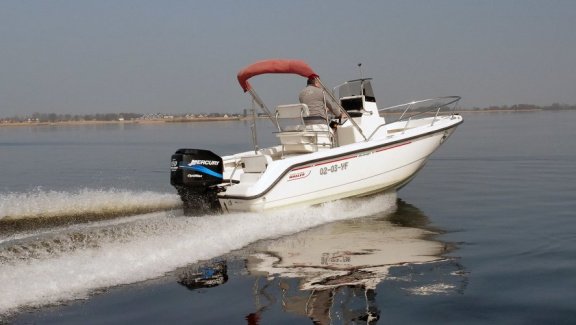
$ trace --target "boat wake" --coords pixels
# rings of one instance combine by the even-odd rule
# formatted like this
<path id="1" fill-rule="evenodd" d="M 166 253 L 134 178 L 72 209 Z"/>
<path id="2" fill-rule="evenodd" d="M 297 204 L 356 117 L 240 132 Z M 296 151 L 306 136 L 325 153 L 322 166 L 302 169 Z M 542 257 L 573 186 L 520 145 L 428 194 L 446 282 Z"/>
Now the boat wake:
<path id="1" fill-rule="evenodd" d="M 0 235 L 12 233 L 19 231 L 85 222 L 108 219 L 177 208 L 181 206 L 181 202 L 178 196 L 174 194 L 145 191 L 139 192 L 127 190 L 111 189 L 90 189 L 86 188 L 75 192 L 35 190 L 27 193 L 16 193 L 0 194 Z"/>
<path id="2" fill-rule="evenodd" d="M 168 272 L 198 261 L 213 258 L 243 247 L 258 240 L 275 238 L 294 233 L 333 221 L 363 217 L 385 212 L 392 212 L 396 206 L 396 193 L 389 193 L 370 197 L 336 201 L 313 207 L 262 213 L 244 213 L 198 217 L 186 217 L 176 210 L 150 213 L 124 218 L 86 223 L 58 229 L 40 230 L 23 238 L 0 241 L 0 286 L 2 290 L 0 297 L 0 316 L 7 316 L 21 309 L 59 303 L 66 300 L 86 298 L 97 289 L 138 282 L 163 276 Z"/>

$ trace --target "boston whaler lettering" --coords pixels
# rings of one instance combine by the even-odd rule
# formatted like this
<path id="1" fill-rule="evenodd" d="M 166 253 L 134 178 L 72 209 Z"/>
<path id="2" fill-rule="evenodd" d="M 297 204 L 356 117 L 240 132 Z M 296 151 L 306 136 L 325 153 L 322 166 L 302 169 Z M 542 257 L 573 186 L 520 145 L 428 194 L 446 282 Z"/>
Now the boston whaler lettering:
<path id="1" fill-rule="evenodd" d="M 277 130 L 274 134 L 280 145 L 259 149 L 253 133 L 254 149 L 228 156 L 221 157 L 208 150 L 196 149 L 180 149 L 172 156 L 171 169 L 171 183 L 177 190 L 182 199 L 186 213 L 200 214 L 209 212 L 260 211 L 299 205 L 311 205 L 349 197 L 366 195 L 382 191 L 395 190 L 407 184 L 424 165 L 428 158 L 453 132 L 463 121 L 462 117 L 454 112 L 460 97 L 456 96 L 434 98 L 378 109 L 370 78 L 363 78 L 346 82 L 330 90 L 323 85 L 318 75 L 303 61 L 275 59 L 256 62 L 240 71 L 237 77 L 242 88 L 252 96 L 253 104 L 259 107 L 269 118 Z M 315 78 L 327 98 L 337 104 L 343 113 L 343 119 L 331 122 L 332 128 L 304 124 L 310 112 L 306 104 L 279 105 L 272 114 L 247 80 L 259 75 L 272 73 L 294 74 L 307 78 Z"/>

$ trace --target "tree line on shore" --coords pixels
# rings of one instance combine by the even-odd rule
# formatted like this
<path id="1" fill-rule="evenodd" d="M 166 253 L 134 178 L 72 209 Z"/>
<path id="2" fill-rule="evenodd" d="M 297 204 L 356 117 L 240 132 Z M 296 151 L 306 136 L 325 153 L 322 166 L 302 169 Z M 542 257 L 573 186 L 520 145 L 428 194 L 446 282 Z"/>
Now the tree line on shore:
<path id="1" fill-rule="evenodd" d="M 116 113 L 94 114 L 68 114 L 46 113 L 34 113 L 30 115 L 7 117 L 9 118 L 1 118 L 0 122 L 8 123 L 22 123 L 26 122 L 37 123 L 71 122 L 90 121 L 119 121 L 142 120 L 140 119 L 151 120 L 173 118 L 184 118 L 207 117 L 220 117 L 229 116 L 232 114 L 218 113 L 211 113 L 174 115 L 158 113 L 153 114 L 131 113 Z M 239 116 L 241 114 L 235 114 L 235 116 Z"/>
<path id="2" fill-rule="evenodd" d="M 542 106 L 527 104 L 523 104 L 507 106 L 508 105 L 498 106 L 490 106 L 485 108 L 481 108 L 475 107 L 470 110 L 478 111 L 482 110 L 491 111 L 519 111 L 542 110 L 547 111 L 570 110 L 576 110 L 576 105 L 570 105 L 564 104 L 554 103 L 551 105 L 546 106 Z"/>
<path id="3" fill-rule="evenodd" d="M 85 115 L 75 114 L 37 113 L 34 113 L 30 115 L 20 116 L 16 116 L 0 119 L 0 122 L 36 122 L 43 123 L 85 121 L 112 121 L 146 119 L 161 119 L 167 116 L 174 117 L 185 117 L 190 118 L 199 117 L 221 117 L 231 115 L 226 113 L 194 114 L 176 115 L 154 114 L 128 113 L 83 114 Z M 501 106 L 491 106 L 484 108 L 475 107 L 471 108 L 461 108 L 462 111 L 538 111 L 536 110 L 547 111 L 576 110 L 576 105 L 569 105 L 556 103 L 546 106 L 542 106 L 527 104 L 522 104 L 509 106 L 505 105 Z M 239 116 L 241 114 L 231 114 Z"/>
<path id="4" fill-rule="evenodd" d="M 59 122 L 82 121 L 108 121 L 129 120 L 141 118 L 144 114 L 132 113 L 117 113 L 95 114 L 84 114 L 86 115 L 73 114 L 40 113 L 34 113 L 30 115 L 20 116 L 15 116 L 3 119 L 1 121 L 16 122 Z"/>

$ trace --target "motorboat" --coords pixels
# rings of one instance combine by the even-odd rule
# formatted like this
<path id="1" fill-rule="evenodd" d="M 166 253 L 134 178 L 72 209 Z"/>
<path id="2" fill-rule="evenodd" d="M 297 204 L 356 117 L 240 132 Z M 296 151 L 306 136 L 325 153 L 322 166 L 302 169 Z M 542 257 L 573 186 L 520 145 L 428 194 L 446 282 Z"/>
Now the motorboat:
<path id="1" fill-rule="evenodd" d="M 182 199 L 184 208 L 189 213 L 262 211 L 297 206 L 313 205 L 349 197 L 363 196 L 383 191 L 400 189 L 408 183 L 424 165 L 431 155 L 454 131 L 464 120 L 455 112 L 460 96 L 442 97 L 420 100 L 383 108 L 378 108 L 372 86 L 372 78 L 362 78 L 348 81 L 330 89 L 323 84 L 318 74 L 304 61 L 298 60 L 273 59 L 256 62 L 242 69 L 237 76 L 240 87 L 252 97 L 254 120 L 258 109 L 273 124 L 275 131 L 270 135 L 277 139 L 277 145 L 260 149 L 257 142 L 255 122 L 252 126 L 252 149 L 222 157 L 206 149 L 179 149 L 171 158 L 171 182 Z M 303 103 L 280 105 L 271 112 L 250 84 L 248 79 L 265 74 L 289 74 L 310 79 L 316 79 L 326 98 L 338 106 L 344 115 L 338 120 L 326 121 L 326 125 L 306 125 L 306 119 L 311 115 L 308 106 Z"/>

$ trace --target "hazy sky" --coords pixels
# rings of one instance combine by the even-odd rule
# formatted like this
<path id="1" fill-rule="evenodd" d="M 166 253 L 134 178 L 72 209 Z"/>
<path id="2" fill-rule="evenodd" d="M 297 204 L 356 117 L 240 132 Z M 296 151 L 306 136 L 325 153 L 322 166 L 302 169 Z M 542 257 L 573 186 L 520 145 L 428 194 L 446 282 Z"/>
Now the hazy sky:
<path id="1" fill-rule="evenodd" d="M 0 5 L 0 117 L 37 112 L 76 113 L 137 112 L 142 113 L 239 112 L 251 103 L 236 82 L 236 74 L 243 67 L 255 61 L 270 58 L 293 58 L 306 60 L 328 86 L 359 77 L 358 62 L 363 64 L 364 76 L 374 77 L 374 88 L 380 107 L 436 96 L 461 95 L 463 107 L 522 104 L 548 105 L 555 102 L 576 105 L 576 1 L 535 0 L 515 1 L 509 0 L 375 1 L 277 1 L 89 0 L 1 0 Z M 269 105 L 297 102 L 297 93 L 306 81 L 295 76 L 255 77 L 252 85 Z"/>

